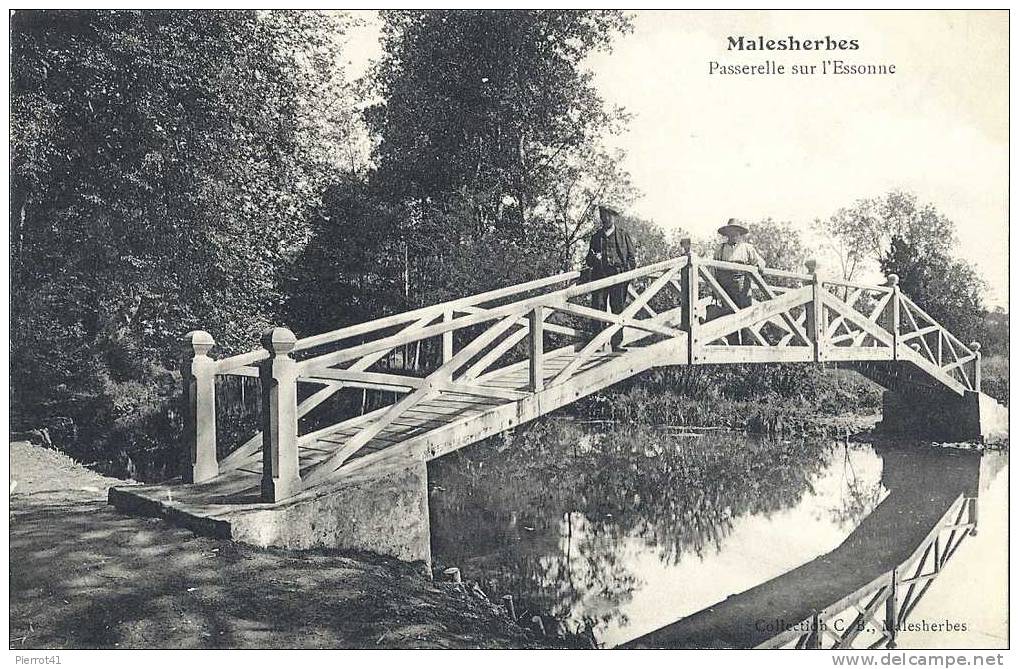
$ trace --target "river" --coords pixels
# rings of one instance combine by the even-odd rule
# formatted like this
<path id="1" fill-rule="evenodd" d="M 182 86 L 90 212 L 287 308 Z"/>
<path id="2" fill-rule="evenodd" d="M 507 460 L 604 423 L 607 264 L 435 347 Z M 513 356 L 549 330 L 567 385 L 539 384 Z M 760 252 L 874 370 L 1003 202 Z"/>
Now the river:
<path id="1" fill-rule="evenodd" d="M 923 485 L 945 485 L 916 473 L 926 466 L 936 471 L 951 458 L 957 467 L 960 449 L 848 442 L 769 439 L 728 432 L 702 432 L 550 419 L 523 430 L 479 444 L 430 463 L 429 476 L 433 560 L 436 566 L 456 566 L 494 598 L 512 593 L 518 617 L 541 616 L 559 621 L 567 630 L 591 635 L 600 647 L 613 647 L 654 631 L 815 560 L 842 544 L 897 486 L 925 499 Z M 968 633 L 911 632 L 900 635 L 899 647 L 995 647 L 1004 646 L 1006 567 L 1007 454 L 992 451 L 981 457 L 969 452 L 967 464 L 979 478 L 981 532 L 963 544 L 911 617 L 962 621 Z M 899 534 L 891 522 L 872 542 L 895 542 Z"/>

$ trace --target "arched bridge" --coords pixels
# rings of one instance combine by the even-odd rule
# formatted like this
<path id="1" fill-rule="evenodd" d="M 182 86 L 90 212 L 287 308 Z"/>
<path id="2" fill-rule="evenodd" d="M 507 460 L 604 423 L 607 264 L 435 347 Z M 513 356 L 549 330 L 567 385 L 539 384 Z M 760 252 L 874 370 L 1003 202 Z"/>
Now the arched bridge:
<path id="1" fill-rule="evenodd" d="M 427 557 L 427 497 L 423 499 L 424 462 L 533 419 L 652 367 L 674 365 L 828 362 L 851 366 L 893 391 L 886 394 L 885 427 L 913 432 L 921 425 L 949 439 L 981 438 L 996 405 L 980 393 L 980 345 L 961 342 L 901 292 L 893 275 L 884 286 L 823 279 L 810 264 L 806 274 L 707 260 L 690 254 L 593 281 L 582 281 L 579 272 L 569 272 L 299 339 L 282 327 L 265 332 L 262 349 L 221 359 L 210 358 L 214 338 L 202 331 L 187 335 L 184 382 L 187 465 L 183 481 L 112 491 L 111 503 L 173 516 L 194 527 L 262 544 L 307 545 L 351 545 L 406 557 Z M 222 393 L 233 376 L 252 383 L 260 404 L 259 430 L 237 446 L 217 441 L 217 394 Z M 416 548 L 406 550 L 382 528 L 391 528 L 398 509 L 421 509 L 425 520 L 401 531 L 418 537 Z M 591 308 L 592 293 L 624 283 L 631 299 L 619 315 Z M 726 272 L 751 282 L 752 305 L 741 308 L 719 283 Z M 611 351 L 609 341 L 621 330 L 625 350 Z M 382 489 L 391 491 L 380 504 L 377 496 Z M 930 418 L 951 415 L 940 424 Z"/>

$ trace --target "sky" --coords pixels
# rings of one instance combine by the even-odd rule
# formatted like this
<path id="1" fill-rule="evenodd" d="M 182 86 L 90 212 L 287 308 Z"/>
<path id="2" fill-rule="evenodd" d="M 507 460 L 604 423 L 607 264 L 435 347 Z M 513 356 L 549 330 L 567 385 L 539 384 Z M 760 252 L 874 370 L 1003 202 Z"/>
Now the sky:
<path id="1" fill-rule="evenodd" d="M 698 237 L 708 237 L 730 217 L 751 221 L 770 217 L 809 230 L 815 218 L 824 218 L 859 199 L 877 197 L 895 188 L 910 190 L 953 220 L 958 230 L 960 256 L 975 264 L 989 285 L 988 304 L 1008 305 L 1008 32 L 1006 12 L 778 11 L 632 11 L 634 32 L 617 39 L 613 52 L 594 55 L 586 62 L 603 97 L 634 115 L 627 132 L 612 141 L 627 152 L 626 165 L 642 195 L 628 213 L 651 219 L 668 230 L 681 227 Z M 859 50 L 836 52 L 726 50 L 728 36 L 857 39 Z M 356 76 L 378 52 L 378 24 L 370 12 L 360 14 L 366 24 L 348 36 L 349 70 Z M 895 75 L 792 75 L 790 67 L 836 59 L 854 64 L 896 65 Z M 761 64 L 770 59 L 786 66 L 787 74 L 779 76 L 709 74 L 709 64 Z"/>
<path id="2" fill-rule="evenodd" d="M 626 165 L 644 196 L 633 205 L 634 212 L 669 228 L 682 227 L 697 236 L 708 236 L 728 218 L 788 220 L 806 229 L 815 218 L 825 218 L 858 199 L 876 197 L 894 188 L 911 190 L 957 223 L 960 255 L 975 264 L 989 285 L 989 303 L 1007 304 L 1008 178 L 1008 16 L 1002 12 L 796 12 L 634 11 L 634 32 L 618 40 L 612 53 L 595 56 L 589 63 L 603 97 L 635 114 L 628 133 L 616 141 L 628 152 Z M 708 63 L 755 64 L 770 59 L 789 66 L 837 59 L 860 64 L 896 64 L 896 75 L 766 76 L 709 74 Z M 727 51 L 727 35 L 858 39 L 859 50 L 842 52 Z"/>

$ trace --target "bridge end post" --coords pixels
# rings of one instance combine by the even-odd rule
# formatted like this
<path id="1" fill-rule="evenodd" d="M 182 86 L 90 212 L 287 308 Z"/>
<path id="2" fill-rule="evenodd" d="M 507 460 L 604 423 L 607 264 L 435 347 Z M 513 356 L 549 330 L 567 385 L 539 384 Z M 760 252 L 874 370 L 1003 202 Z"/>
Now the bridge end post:
<path id="1" fill-rule="evenodd" d="M 207 355 L 216 342 L 208 332 L 197 330 L 189 333 L 183 338 L 184 356 L 181 368 L 183 387 L 185 449 L 187 454 L 183 477 L 185 483 L 201 483 L 215 478 L 219 473 L 216 449 L 215 362 Z"/>
<path id="2" fill-rule="evenodd" d="M 297 375 L 296 362 L 290 355 L 296 345 L 296 337 L 289 329 L 278 327 L 266 329 L 262 337 L 262 343 L 271 356 L 261 366 L 263 441 L 263 469 L 261 487 L 262 501 L 275 503 L 292 496 L 303 488 L 299 467 L 297 435 L 298 424 L 297 405 Z"/>

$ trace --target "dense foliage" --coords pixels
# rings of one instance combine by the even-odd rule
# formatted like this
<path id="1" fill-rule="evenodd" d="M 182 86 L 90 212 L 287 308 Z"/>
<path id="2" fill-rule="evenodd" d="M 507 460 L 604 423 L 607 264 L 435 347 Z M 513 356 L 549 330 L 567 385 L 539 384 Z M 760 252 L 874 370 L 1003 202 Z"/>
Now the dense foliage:
<path id="1" fill-rule="evenodd" d="M 343 114 L 342 108 L 320 104 L 343 89 L 335 44 L 344 27 L 344 19 L 314 12 L 136 11 L 18 11 L 12 18 L 12 200 L 12 407 L 16 422 L 45 423 L 60 415 L 79 432 L 72 440 L 97 457 L 104 451 L 156 447 L 152 444 L 109 444 L 122 429 L 143 440 L 171 437 L 173 377 L 180 335 L 199 326 L 214 333 L 224 349 L 248 347 L 256 334 L 272 321 L 281 298 L 279 269 L 293 259 L 308 239 L 307 214 L 317 208 L 323 184 L 333 176 L 334 148 L 342 139 L 320 119 Z M 135 429 L 151 419 L 160 423 Z"/>
<path id="2" fill-rule="evenodd" d="M 610 48 L 613 38 L 630 28 L 624 14 L 614 11 L 393 11 L 382 14 L 384 52 L 366 84 L 376 102 L 366 110 L 365 119 L 374 141 L 371 172 L 339 181 L 331 188 L 323 214 L 313 222 L 313 241 L 295 268 L 287 311 L 289 321 L 302 331 L 324 331 L 345 323 L 545 276 L 570 267 L 591 228 L 594 203 L 607 198 L 619 200 L 630 197 L 629 176 L 618 167 L 621 156 L 604 148 L 605 138 L 620 130 L 627 117 L 619 110 L 606 106 L 581 63 L 590 53 Z"/>
<path id="3" fill-rule="evenodd" d="M 341 57 L 349 17 L 333 12 L 178 11 L 20 11 L 12 17 L 12 403 L 15 428 L 49 426 L 58 442 L 81 456 L 131 473 L 132 461 L 174 451 L 178 438 L 176 367 L 181 334 L 199 327 L 215 334 L 220 353 L 250 348 L 263 327 L 284 322 L 303 334 L 552 272 L 568 264 L 591 221 L 591 202 L 628 193 L 629 180 L 600 140 L 621 127 L 625 115 L 601 102 L 580 62 L 630 26 L 622 13 L 545 11 L 386 12 L 383 58 L 357 90 L 345 82 Z M 368 132 L 373 146 L 370 165 L 356 152 Z M 363 117 L 352 110 L 366 100 L 377 101 Z"/>

